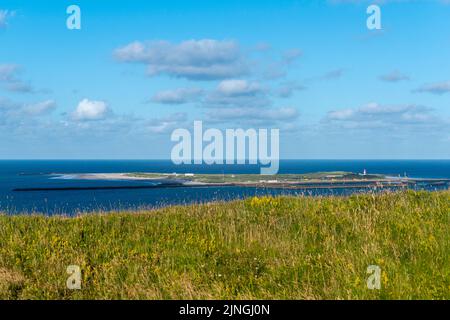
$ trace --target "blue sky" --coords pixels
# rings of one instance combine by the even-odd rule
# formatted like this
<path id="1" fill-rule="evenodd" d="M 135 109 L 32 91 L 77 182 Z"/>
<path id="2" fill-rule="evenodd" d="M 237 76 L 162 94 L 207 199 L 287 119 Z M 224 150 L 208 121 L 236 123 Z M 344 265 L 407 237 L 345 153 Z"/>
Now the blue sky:
<path id="1" fill-rule="evenodd" d="M 194 120 L 204 120 L 204 127 L 227 128 L 280 128 L 281 158 L 385 158 L 450 158 L 450 2 L 445 0 L 411 1 L 381 0 L 382 30 L 369 31 L 366 26 L 368 1 L 349 0 L 309 1 L 5 1 L 0 3 L 0 159 L 73 158 L 169 158 L 172 145 L 170 134 L 176 128 L 191 128 Z M 66 9 L 71 3 L 81 7 L 81 30 L 68 30 Z"/>

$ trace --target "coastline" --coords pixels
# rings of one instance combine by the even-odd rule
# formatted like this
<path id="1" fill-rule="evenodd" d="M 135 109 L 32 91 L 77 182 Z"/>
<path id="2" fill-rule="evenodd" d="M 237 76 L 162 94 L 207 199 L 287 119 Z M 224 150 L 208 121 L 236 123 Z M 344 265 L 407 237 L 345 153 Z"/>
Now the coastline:
<path id="1" fill-rule="evenodd" d="M 355 164 L 329 163 L 323 166 L 314 161 L 312 166 L 305 163 L 287 166 L 280 175 L 272 176 L 262 176 L 247 168 L 237 167 L 220 169 L 207 167 L 195 168 L 189 166 L 181 167 L 174 166 L 168 162 L 149 163 L 128 161 L 108 162 L 101 161 L 77 162 L 52 162 L 45 165 L 41 162 L 35 162 L 25 165 L 21 162 L 15 163 L 15 169 L 3 175 L 0 189 L 3 193 L 3 199 L 0 198 L 0 211 L 13 215 L 17 214 L 40 213 L 46 215 L 75 215 L 80 212 L 125 210 L 136 211 L 182 204 L 222 202 L 227 202 L 259 196 L 280 196 L 284 195 L 321 197 L 336 196 L 349 196 L 353 194 L 372 194 L 405 190 L 426 191 L 435 191 L 448 190 L 450 186 L 449 162 L 442 168 L 437 164 L 411 168 L 408 164 L 388 163 L 374 167 L 366 163 L 369 174 L 363 176 L 365 166 L 361 163 Z M 384 175 L 373 175 L 372 172 L 388 173 Z M 403 178 L 405 171 L 413 177 Z"/>
<path id="2" fill-rule="evenodd" d="M 160 173 L 151 172 L 147 173 L 99 173 L 65 174 L 53 179 L 66 179 L 86 180 L 109 181 L 147 181 L 158 183 L 147 188 L 178 187 L 192 187 L 201 186 L 205 187 L 212 186 L 216 187 L 221 186 L 231 186 L 254 187 L 307 189 L 312 188 L 332 188 L 377 187 L 405 187 L 422 183 L 434 185 L 439 184 L 446 184 L 450 185 L 450 179 L 426 178 L 395 177 L 382 174 L 367 175 L 348 172 L 319 172 L 304 174 L 281 174 L 270 176 L 266 176 L 255 174 L 196 174 Z M 143 188 L 146 186 L 135 186 L 130 188 Z"/>

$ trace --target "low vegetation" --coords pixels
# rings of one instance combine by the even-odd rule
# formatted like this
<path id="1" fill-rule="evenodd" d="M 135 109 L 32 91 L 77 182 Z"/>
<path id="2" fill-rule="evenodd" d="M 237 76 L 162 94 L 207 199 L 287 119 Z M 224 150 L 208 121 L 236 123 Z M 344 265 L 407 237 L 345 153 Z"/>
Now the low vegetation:
<path id="1" fill-rule="evenodd" d="M 142 173 L 132 173 L 126 174 L 130 177 L 172 180 L 179 180 L 206 183 L 245 183 L 251 182 L 256 183 L 265 181 L 292 182 L 324 181 L 332 181 L 359 180 L 363 181 L 372 180 L 381 180 L 386 178 L 386 176 L 381 174 L 365 175 L 350 172 L 338 171 L 334 171 L 332 172 L 319 172 L 300 174 L 283 174 L 271 175 L 249 174 L 182 174 Z"/>
<path id="2" fill-rule="evenodd" d="M 306 197 L 254 198 L 235 202 L 170 207 L 152 211 L 84 214 L 76 217 L 14 216 L 0 215 L 0 298 L 7 299 L 450 299 L 450 192 L 407 192 L 315 198 Z M 79 265 L 82 272 L 82 285 L 80 290 L 69 290 L 66 285 L 68 265 Z M 381 268 L 381 290 L 368 290 L 367 285 L 367 267 L 374 264 Z"/>

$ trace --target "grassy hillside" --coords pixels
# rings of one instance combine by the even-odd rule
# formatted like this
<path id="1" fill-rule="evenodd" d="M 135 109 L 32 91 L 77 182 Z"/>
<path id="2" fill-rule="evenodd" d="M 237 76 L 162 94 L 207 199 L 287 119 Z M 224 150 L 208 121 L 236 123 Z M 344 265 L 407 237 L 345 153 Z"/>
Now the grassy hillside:
<path id="1" fill-rule="evenodd" d="M 0 216 L 0 298 L 15 299 L 78 299 L 82 298 L 141 299 L 255 299 L 450 299 L 450 192 L 432 193 L 407 191 L 403 193 L 355 196 L 340 198 L 254 198 L 237 202 L 172 207 L 148 212 L 95 214 L 73 218 L 33 216 Z M 67 290 L 66 285 L 68 265 L 80 265 L 82 272 L 82 290 Z M 368 290 L 366 284 L 368 265 L 378 265 L 381 269 L 381 290 Z"/>

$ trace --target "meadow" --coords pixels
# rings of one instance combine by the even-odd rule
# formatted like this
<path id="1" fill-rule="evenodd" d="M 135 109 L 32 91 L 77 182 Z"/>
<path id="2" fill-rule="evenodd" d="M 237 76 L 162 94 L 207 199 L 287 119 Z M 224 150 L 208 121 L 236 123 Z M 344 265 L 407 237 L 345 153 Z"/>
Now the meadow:
<path id="1" fill-rule="evenodd" d="M 50 217 L 37 214 L 14 216 L 0 215 L 0 299 L 450 299 L 450 192 L 424 192 L 404 191 L 396 193 L 363 194 L 346 197 L 256 197 L 239 201 L 169 207 L 156 210 L 133 212 L 99 212 L 71 217 L 58 216 Z M 82 273 L 81 290 L 71 290 L 66 287 L 68 265 L 79 265 Z M 381 289 L 367 289 L 368 265 L 378 265 L 381 269 Z"/>

